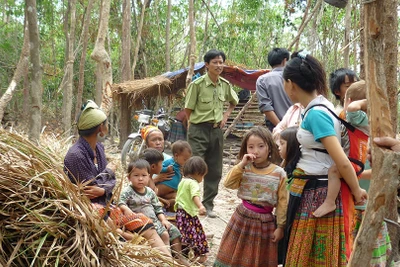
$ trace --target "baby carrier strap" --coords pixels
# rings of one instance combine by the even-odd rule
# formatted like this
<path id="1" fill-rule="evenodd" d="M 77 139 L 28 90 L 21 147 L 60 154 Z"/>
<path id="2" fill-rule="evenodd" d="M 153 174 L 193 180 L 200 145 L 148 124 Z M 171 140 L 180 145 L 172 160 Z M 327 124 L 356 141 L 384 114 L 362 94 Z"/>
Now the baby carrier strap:
<path id="1" fill-rule="evenodd" d="M 346 121 L 341 118 L 333 111 L 330 108 L 323 104 L 317 104 L 312 106 L 304 112 L 304 117 L 309 110 L 314 107 L 319 106 L 326 108 L 331 114 L 345 126 L 347 130 L 353 133 L 358 132 L 362 132 Z M 356 175 L 359 176 L 364 170 L 364 163 L 361 161 L 357 159 L 352 157 L 348 157 L 350 161 L 359 167 L 358 171 L 356 171 Z M 328 154 L 327 150 L 325 149 L 313 148 L 313 150 L 324 153 Z M 352 143 L 350 139 L 350 148 L 352 145 Z M 350 136 L 349 134 L 349 138 L 351 138 Z"/>
<path id="2" fill-rule="evenodd" d="M 312 108 L 318 106 L 324 107 L 325 108 L 338 120 L 347 128 L 345 129 L 351 130 L 349 131 L 353 132 L 357 129 L 356 128 L 345 120 L 341 118 L 333 111 L 330 108 L 323 104 L 317 104 L 312 106 L 304 112 L 304 117 L 308 111 Z"/>

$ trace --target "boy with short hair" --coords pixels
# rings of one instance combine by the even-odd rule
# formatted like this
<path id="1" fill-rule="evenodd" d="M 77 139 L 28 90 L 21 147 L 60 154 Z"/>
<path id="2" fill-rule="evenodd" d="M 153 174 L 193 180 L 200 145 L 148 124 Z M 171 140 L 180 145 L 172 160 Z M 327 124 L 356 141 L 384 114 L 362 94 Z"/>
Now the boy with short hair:
<path id="1" fill-rule="evenodd" d="M 155 184 L 152 178 L 155 175 L 161 174 L 160 173 L 163 168 L 164 155 L 159 150 L 152 148 L 146 148 L 142 153 L 141 158 L 145 160 L 149 163 L 150 167 L 150 171 L 149 172 L 150 176 L 149 181 L 147 186 L 151 188 L 157 195 L 160 202 L 167 208 L 170 206 L 170 202 L 165 199 L 158 196 L 158 189 Z"/>
<path id="2" fill-rule="evenodd" d="M 153 190 L 147 186 L 150 174 L 151 168 L 150 164 L 145 159 L 140 159 L 130 163 L 127 172 L 127 177 L 130 183 L 129 185 L 122 190 L 118 204 L 125 215 L 133 212 L 142 213 L 153 220 L 156 231 L 166 245 L 171 245 L 172 250 L 176 253 L 176 257 L 179 262 L 183 264 L 187 264 L 187 260 L 181 255 L 182 246 L 180 240 L 181 234 L 177 227 L 169 222 L 163 212 L 161 204 Z"/>

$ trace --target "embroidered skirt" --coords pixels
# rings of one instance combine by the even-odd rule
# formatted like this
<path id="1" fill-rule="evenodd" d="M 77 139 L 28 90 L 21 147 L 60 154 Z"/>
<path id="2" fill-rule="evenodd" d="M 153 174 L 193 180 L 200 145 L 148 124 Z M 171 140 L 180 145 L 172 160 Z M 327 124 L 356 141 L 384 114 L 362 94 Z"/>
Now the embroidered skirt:
<path id="1" fill-rule="evenodd" d="M 177 209 L 176 216 L 176 224 L 181 234 L 181 239 L 182 245 L 194 251 L 194 256 L 198 256 L 203 255 L 209 252 L 208 242 L 207 241 L 206 236 L 200 221 L 197 216 L 192 217 L 183 209 Z"/>
<path id="2" fill-rule="evenodd" d="M 387 226 L 385 222 L 383 222 L 378 234 L 376 241 L 373 248 L 374 248 L 371 261 L 370 262 L 370 267 L 384 267 L 388 265 L 386 263 L 392 252 L 392 249 L 388 231 Z M 364 212 L 363 210 L 356 210 L 355 225 L 353 234 L 355 239 L 361 224 Z M 393 262 L 388 266 L 394 266 Z"/>
<path id="3" fill-rule="evenodd" d="M 277 243 L 272 243 L 273 234 L 276 228 L 275 219 L 271 213 L 262 214 L 254 212 L 244 207 L 241 203 L 236 209 L 229 222 L 224 232 L 214 265 L 223 267 L 228 266 L 255 267 L 259 266 L 268 267 L 276 267 L 278 264 Z"/>
<path id="4" fill-rule="evenodd" d="M 346 266 L 347 262 L 347 258 L 350 254 L 353 241 L 352 230 L 354 223 L 354 201 L 347 185 L 343 181 L 341 184 L 341 190 L 336 200 L 336 210 L 320 218 L 313 217 L 313 213 L 325 200 L 327 193 L 327 180 L 313 180 L 299 179 L 295 178 L 290 186 L 290 196 L 288 208 L 287 227 L 287 232 L 285 237 L 288 243 L 285 266 L 295 267 Z M 302 170 L 296 169 L 294 174 L 298 175 L 305 174 Z"/>

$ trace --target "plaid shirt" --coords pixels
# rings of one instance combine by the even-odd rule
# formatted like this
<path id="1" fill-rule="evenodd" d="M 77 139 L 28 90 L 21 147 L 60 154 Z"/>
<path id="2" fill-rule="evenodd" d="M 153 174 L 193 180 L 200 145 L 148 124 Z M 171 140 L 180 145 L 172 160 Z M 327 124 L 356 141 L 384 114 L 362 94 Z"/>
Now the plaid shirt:
<path id="1" fill-rule="evenodd" d="M 92 180 L 92 182 L 88 185 L 96 185 L 104 189 L 105 189 L 105 194 L 95 199 L 91 199 L 92 203 L 97 203 L 105 206 L 112 196 L 112 191 L 116 183 L 115 174 L 110 168 L 106 168 L 107 162 L 104 150 L 104 146 L 100 143 L 96 143 L 97 167 L 94 163 L 94 153 L 87 141 L 84 138 L 80 137 L 78 141 L 70 148 L 65 157 L 64 162 L 64 170 L 65 172 L 73 183 L 83 183 Z"/>

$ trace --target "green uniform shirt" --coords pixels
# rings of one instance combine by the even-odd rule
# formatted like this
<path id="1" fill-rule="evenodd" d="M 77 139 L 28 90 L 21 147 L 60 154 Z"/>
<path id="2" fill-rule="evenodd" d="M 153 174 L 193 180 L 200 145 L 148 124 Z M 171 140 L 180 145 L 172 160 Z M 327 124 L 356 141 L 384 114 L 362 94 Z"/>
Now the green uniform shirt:
<path id="1" fill-rule="evenodd" d="M 223 78 L 219 76 L 216 86 L 214 84 L 206 72 L 206 74 L 192 82 L 189 86 L 185 100 L 185 108 L 193 110 L 189 119 L 190 123 L 196 124 L 206 122 L 218 122 L 222 121 L 223 115 L 223 104 L 227 101 L 235 105 L 238 103 L 238 97 L 236 93 L 232 88 L 229 82 Z"/>

